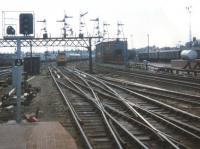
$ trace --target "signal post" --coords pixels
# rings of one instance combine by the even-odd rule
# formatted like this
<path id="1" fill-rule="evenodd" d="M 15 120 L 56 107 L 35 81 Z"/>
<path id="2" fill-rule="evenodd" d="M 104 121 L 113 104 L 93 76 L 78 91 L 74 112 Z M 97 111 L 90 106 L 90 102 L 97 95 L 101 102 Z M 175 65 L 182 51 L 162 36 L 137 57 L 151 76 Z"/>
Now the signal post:
<path id="1" fill-rule="evenodd" d="M 21 40 L 26 40 L 32 38 L 34 38 L 33 29 L 34 31 L 33 17 L 33 13 L 22 13 L 19 15 L 19 34 L 16 33 L 15 30 L 12 26 L 9 25 L 6 30 L 6 35 L 3 40 L 8 41 L 14 41 L 15 45 L 13 46 L 16 47 L 17 51 L 16 52 L 16 57 L 14 66 L 16 69 L 15 74 L 14 74 L 12 79 L 14 83 L 14 89 L 15 87 L 17 97 L 16 102 L 16 122 L 19 123 L 21 122 L 21 91 L 22 73 L 22 67 L 23 63 L 21 55 Z M 8 42 L 6 43 L 10 44 L 10 42 Z M 23 34 L 22 36 L 18 35 Z M 11 47 L 10 45 L 9 47 Z"/>
<path id="2" fill-rule="evenodd" d="M 83 47 L 87 49 L 88 49 L 89 55 L 89 70 L 91 74 L 93 72 L 92 55 L 92 39 L 97 38 L 103 38 L 98 36 L 96 37 L 82 37 L 84 36 L 78 37 L 66 37 L 44 38 L 35 38 L 34 35 L 34 22 L 33 18 L 34 18 L 32 13 L 21 13 L 19 16 L 19 30 L 20 34 L 23 34 L 23 36 L 15 36 L 15 32 L 14 28 L 11 27 L 13 26 L 9 26 L 7 34 L 3 39 L 0 39 L 0 48 L 3 47 L 17 47 L 17 53 L 15 63 L 16 71 L 16 75 L 13 75 L 16 83 L 15 86 L 17 97 L 16 115 L 16 119 L 17 123 L 21 123 L 21 90 L 22 70 L 22 65 L 21 51 L 21 47 L 44 47 L 42 46 L 53 47 L 57 46 L 59 47 L 63 46 L 64 47 L 68 46 L 69 47 Z"/>

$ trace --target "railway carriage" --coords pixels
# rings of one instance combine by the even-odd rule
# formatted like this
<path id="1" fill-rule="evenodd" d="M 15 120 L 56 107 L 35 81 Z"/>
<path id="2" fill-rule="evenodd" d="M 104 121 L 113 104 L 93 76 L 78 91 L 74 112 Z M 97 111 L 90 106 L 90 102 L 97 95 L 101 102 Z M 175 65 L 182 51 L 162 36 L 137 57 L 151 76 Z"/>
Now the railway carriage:
<path id="1" fill-rule="evenodd" d="M 153 61 L 157 61 L 159 54 L 158 52 L 152 52 L 150 53 L 149 54 L 149 60 Z"/>
<path id="2" fill-rule="evenodd" d="M 161 51 L 153 52 L 146 53 L 148 52 L 143 52 L 138 54 L 139 59 L 142 60 L 158 61 L 169 61 L 173 59 L 180 59 L 180 56 L 181 50 L 165 50 Z"/>
<path id="3" fill-rule="evenodd" d="M 180 59 L 180 56 L 181 50 L 166 50 L 164 51 L 160 51 L 159 54 L 159 60 L 162 61 L 170 61 L 172 59 Z"/>

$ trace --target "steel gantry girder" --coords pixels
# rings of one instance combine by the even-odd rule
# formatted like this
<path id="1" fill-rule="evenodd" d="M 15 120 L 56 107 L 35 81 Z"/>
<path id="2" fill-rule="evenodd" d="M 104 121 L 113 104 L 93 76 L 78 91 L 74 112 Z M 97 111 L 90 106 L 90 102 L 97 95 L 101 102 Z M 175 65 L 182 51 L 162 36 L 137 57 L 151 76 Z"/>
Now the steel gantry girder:
<path id="1" fill-rule="evenodd" d="M 21 82 L 22 66 L 21 51 L 21 47 L 30 47 L 32 52 L 32 47 L 41 47 L 45 46 L 52 47 L 58 46 L 73 47 L 84 47 L 88 49 L 89 55 L 89 70 L 92 74 L 93 70 L 92 65 L 92 41 L 91 43 L 92 38 L 100 38 L 98 37 L 85 37 L 81 38 L 77 37 L 57 38 L 37 38 L 22 36 L 24 37 L 16 37 L 13 36 L 9 37 L 5 37 L 2 39 L 0 39 L 0 48 L 9 47 L 16 47 L 17 51 L 17 58 L 15 61 L 17 81 L 16 82 L 16 87 L 17 99 L 16 104 L 17 102 L 17 108 L 16 113 L 17 117 L 16 119 L 19 124 L 21 121 L 21 113 L 20 109 L 21 105 Z"/>
<path id="2" fill-rule="evenodd" d="M 52 46 L 53 47 L 57 46 L 62 47 L 60 46 L 71 47 L 83 47 L 88 48 L 90 46 L 89 42 L 92 38 L 96 38 L 94 37 L 86 37 L 82 38 L 74 37 L 68 37 L 66 38 L 45 38 L 47 39 L 41 38 L 22 38 L 20 39 L 21 43 L 21 47 L 30 47 L 30 43 L 31 43 L 33 47 L 41 47 L 45 46 L 50 47 Z M 0 39 L 0 48 L 3 47 L 16 47 L 17 45 L 17 40 L 13 38 L 3 38 L 5 39 Z"/>
<path id="3" fill-rule="evenodd" d="M 0 39 L 0 48 L 9 47 L 17 47 L 17 40 L 20 40 L 20 47 L 45 47 L 43 46 L 50 47 L 54 47 L 58 46 L 59 47 L 63 46 L 66 47 L 83 47 L 88 49 L 89 55 L 89 70 L 92 74 L 93 71 L 92 64 L 92 39 L 99 38 L 97 39 L 103 38 L 98 36 L 96 37 L 81 37 L 83 38 L 77 37 L 71 37 L 61 38 L 57 37 L 53 38 L 40 38 L 28 37 L 24 36 L 20 37 L 11 36 L 7 36 L 2 39 Z"/>

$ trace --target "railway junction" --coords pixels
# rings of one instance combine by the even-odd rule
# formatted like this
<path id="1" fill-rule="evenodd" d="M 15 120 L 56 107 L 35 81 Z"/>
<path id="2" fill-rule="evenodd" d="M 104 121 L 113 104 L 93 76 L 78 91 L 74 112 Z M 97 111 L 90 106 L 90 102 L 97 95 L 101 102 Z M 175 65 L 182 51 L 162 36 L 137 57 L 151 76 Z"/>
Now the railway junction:
<path id="1" fill-rule="evenodd" d="M 200 82 L 199 71 L 195 71 L 192 75 L 192 70 L 185 70 L 170 68 L 176 71 L 180 70 L 180 73 L 169 73 L 159 70 L 157 66 L 144 63 L 136 63 L 132 64 L 128 63 L 127 40 L 118 38 L 110 41 L 102 41 L 96 44 L 95 58 L 92 57 L 92 40 L 102 38 L 101 36 L 93 37 L 69 37 L 47 38 L 49 37 L 38 38 L 27 36 L 25 31 L 24 36 L 6 36 L 0 40 L 0 47 L 17 47 L 16 54 L 15 66 L 11 67 L 1 67 L 0 72 L 0 93 L 1 97 L 0 110 L 0 148 L 17 149 L 56 149 L 130 149 L 198 149 L 200 145 Z M 53 61 L 48 61 L 40 62 L 40 59 L 34 58 L 32 56 L 23 62 L 21 56 L 21 47 L 42 47 L 44 46 L 60 46 L 79 47 L 86 48 L 89 54 L 88 59 L 77 59 L 69 62 L 64 53 L 60 52 Z"/>
<path id="2" fill-rule="evenodd" d="M 22 126 L 19 130 L 12 122 L 16 118 L 14 108 L 9 109 L 9 104 L 3 108 L 1 106 L 1 123 L 0 132 L 6 134 L 9 139 L 9 134 L 23 136 L 19 139 L 14 139 L 13 143 L 4 145 L 12 148 L 11 145 L 20 144 L 26 144 L 26 148 L 39 148 L 45 145 L 45 141 L 49 142 L 54 141 L 61 145 L 61 141 L 66 141 L 66 145 L 71 144 L 71 148 L 138 148 L 199 148 L 200 138 L 200 101 L 199 86 L 200 82 L 199 78 L 175 76 L 167 74 L 154 73 L 139 69 L 131 70 L 123 70 L 115 65 L 94 64 L 94 73 L 88 73 L 88 62 L 73 62 L 63 66 L 58 66 L 54 63 L 48 63 L 41 65 L 41 74 L 29 78 L 28 84 L 31 84 L 32 89 L 39 87 L 40 91 L 35 93 L 35 96 L 28 105 L 21 104 Z M 51 128 L 63 130 L 63 138 L 59 141 L 52 138 L 57 136 L 51 132 L 52 137 L 42 136 L 41 141 L 32 137 L 27 140 L 22 140 L 27 129 L 32 131 L 31 135 L 38 137 L 39 133 L 41 129 L 45 130 L 44 134 L 48 134 Z M 34 114 L 38 110 L 37 118 L 29 119 L 28 115 Z M 7 139 L 0 138 L 2 144 Z M 53 148 L 53 144 L 46 143 Z M 55 123 L 55 121 L 61 124 Z"/>

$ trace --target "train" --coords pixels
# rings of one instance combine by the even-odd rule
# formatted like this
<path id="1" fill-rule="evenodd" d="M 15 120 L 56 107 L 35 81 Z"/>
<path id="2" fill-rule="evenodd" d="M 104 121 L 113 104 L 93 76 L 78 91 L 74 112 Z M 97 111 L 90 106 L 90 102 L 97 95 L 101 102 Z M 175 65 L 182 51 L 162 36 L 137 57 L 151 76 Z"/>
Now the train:
<path id="1" fill-rule="evenodd" d="M 89 55 L 87 54 L 83 55 L 76 53 L 77 54 L 73 53 L 66 55 L 65 52 L 62 52 L 58 53 L 58 54 L 56 58 L 56 62 L 58 66 L 64 66 L 67 65 L 65 64 L 69 62 L 82 61 L 87 61 L 89 59 Z"/>
<path id="2" fill-rule="evenodd" d="M 152 51 L 148 53 L 149 52 L 142 52 L 138 53 L 138 57 L 140 61 L 145 60 L 153 61 L 153 62 L 157 61 L 170 62 L 168 61 L 176 59 L 180 59 L 182 58 L 181 55 L 182 50 L 180 49 L 176 49 L 174 50 L 170 50 L 156 51 Z M 198 59 L 199 58 L 200 52 L 198 49 L 197 51 L 198 55 Z"/>
<path id="3" fill-rule="evenodd" d="M 66 57 L 64 52 L 59 52 L 56 58 L 57 67 L 58 66 L 65 66 L 66 62 Z"/>
<path id="4" fill-rule="evenodd" d="M 88 54 L 82 55 L 78 53 L 73 53 L 69 54 L 66 58 L 66 62 L 70 62 L 79 61 L 84 61 L 89 60 L 89 55 Z"/>

